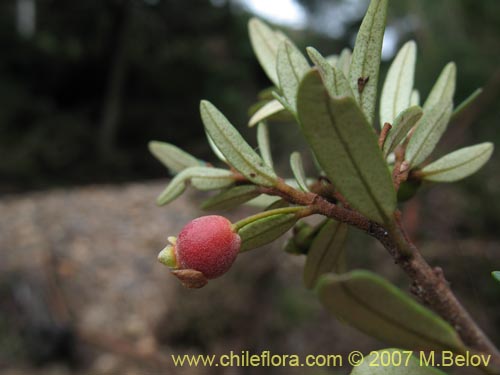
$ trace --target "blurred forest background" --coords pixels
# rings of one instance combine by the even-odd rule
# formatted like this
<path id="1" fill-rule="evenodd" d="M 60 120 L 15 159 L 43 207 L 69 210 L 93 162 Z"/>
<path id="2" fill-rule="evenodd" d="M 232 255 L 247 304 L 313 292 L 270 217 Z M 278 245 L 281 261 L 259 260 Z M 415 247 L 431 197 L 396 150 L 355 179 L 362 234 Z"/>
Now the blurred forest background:
<path id="1" fill-rule="evenodd" d="M 266 1 L 182 0 L 90 0 L 79 2 L 52 0 L 10 0 L 0 2 L 0 41 L 2 48 L 0 63 L 0 193 L 68 185 L 135 180 L 165 176 L 164 170 L 148 153 L 146 145 L 150 139 L 168 140 L 202 157 L 211 158 L 205 141 L 198 110 L 199 99 L 213 100 L 234 123 L 243 128 L 248 118 L 247 108 L 256 100 L 257 92 L 269 85 L 251 51 L 246 26 L 253 3 L 265 5 Z M 421 1 L 393 1 L 390 6 L 389 28 L 384 55 L 386 63 L 406 40 L 415 39 L 419 47 L 416 85 L 424 98 L 446 61 L 454 60 L 458 66 L 457 104 L 479 86 L 487 89 L 473 112 L 461 125 L 451 127 L 455 143 L 464 143 L 464 138 L 475 140 L 498 139 L 500 55 L 498 48 L 500 32 L 500 3 L 494 0 L 425 0 Z M 325 54 L 337 53 L 345 46 L 352 46 L 356 31 L 367 4 L 367 0 L 301 0 L 290 15 L 280 16 L 295 28 L 287 31 L 301 48 L 312 44 Z M 276 7 L 283 3 L 295 3 L 291 0 L 277 2 Z M 290 8 L 281 6 L 282 14 Z"/>
<path id="2" fill-rule="evenodd" d="M 167 171 L 148 153 L 147 142 L 153 139 L 172 142 L 204 160 L 215 160 L 207 145 L 198 110 L 200 98 L 214 102 L 254 145 L 254 131 L 247 129 L 248 109 L 269 83 L 254 57 L 247 35 L 247 20 L 254 14 L 284 30 L 302 49 L 311 44 L 325 55 L 339 53 L 345 45 L 351 49 L 368 0 L 101 0 L 71 1 L 55 0 L 5 0 L 0 2 L 0 233 L 0 372 L 11 375 L 34 372 L 34 366 L 63 362 L 65 366 L 39 370 L 44 374 L 91 373 L 150 374 L 158 373 L 205 374 L 207 369 L 173 369 L 159 352 L 220 353 L 238 349 L 275 350 L 286 353 L 333 352 L 379 348 L 381 344 L 333 321 L 300 285 L 300 260 L 281 261 L 279 250 L 251 259 L 251 269 L 241 261 L 233 274 L 195 294 L 183 290 L 154 260 L 167 235 L 175 234 L 182 224 L 200 214 L 187 197 L 165 209 L 154 208 L 154 199 L 166 183 Z M 456 106 L 480 86 L 484 91 L 475 103 L 451 124 L 435 155 L 488 140 L 500 146 L 500 0 L 392 0 L 383 55 L 383 74 L 400 46 L 411 38 L 418 43 L 416 86 L 424 99 L 446 62 L 455 61 L 458 67 Z M 491 161 L 478 174 L 457 184 L 440 186 L 409 202 L 405 208 L 409 232 L 423 247 L 432 264 L 441 265 L 466 304 L 494 340 L 500 340 L 500 286 L 495 285 L 488 272 L 500 268 L 500 196 L 499 153 L 495 152 Z M 300 138 L 297 127 L 275 123 L 271 129 L 278 167 L 287 174 L 287 153 Z M 364 246 L 352 239 L 354 264 L 370 264 L 404 286 L 408 284 L 380 249 L 361 257 Z M 262 373 L 292 373 L 286 369 L 266 370 Z M 311 374 L 346 373 L 316 369 Z M 228 374 L 253 374 L 250 368 Z M 255 318 L 249 303 L 264 316 Z M 87 343 L 84 352 L 75 342 Z M 264 11 L 274 3 L 273 14 Z"/>

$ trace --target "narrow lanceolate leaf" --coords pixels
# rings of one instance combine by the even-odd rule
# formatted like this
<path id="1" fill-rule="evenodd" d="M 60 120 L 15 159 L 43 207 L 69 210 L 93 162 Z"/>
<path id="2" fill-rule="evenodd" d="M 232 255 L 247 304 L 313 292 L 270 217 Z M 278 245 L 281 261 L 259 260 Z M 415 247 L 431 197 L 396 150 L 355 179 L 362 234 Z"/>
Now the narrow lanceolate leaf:
<path id="1" fill-rule="evenodd" d="M 148 145 L 150 152 L 163 164 L 169 169 L 171 173 L 176 174 L 189 167 L 196 166 L 200 166 L 205 163 L 198 159 L 177 147 L 171 144 L 163 142 L 155 141 L 151 141 Z"/>
<path id="2" fill-rule="evenodd" d="M 421 172 L 424 179 L 429 181 L 442 182 L 453 182 L 465 178 L 479 170 L 491 157 L 494 147 L 492 143 L 487 142 L 478 145 L 466 147 L 453 152 L 443 157 L 423 168 Z"/>
<path id="3" fill-rule="evenodd" d="M 352 56 L 349 81 L 353 92 L 357 100 L 370 123 L 373 123 L 375 111 L 379 70 L 380 65 L 382 44 L 386 21 L 388 0 L 371 0 L 368 10 L 364 18 L 357 36 Z"/>
<path id="4" fill-rule="evenodd" d="M 302 191 L 309 191 L 303 165 L 302 159 L 299 152 L 293 152 L 290 157 L 290 165 L 296 181 L 298 185 Z"/>
<path id="5" fill-rule="evenodd" d="M 270 206 L 276 202 L 282 200 L 280 197 L 267 195 L 266 194 L 262 194 L 257 197 L 250 200 L 250 201 L 246 202 L 246 205 L 259 208 L 264 209 Z"/>
<path id="6" fill-rule="evenodd" d="M 259 195 L 258 188 L 254 185 L 243 185 L 239 186 L 236 186 L 223 191 L 220 193 L 204 201 L 200 207 L 204 210 L 224 210 L 233 208 L 238 206 L 258 196 Z"/>
<path id="7" fill-rule="evenodd" d="M 192 186 L 199 190 L 205 191 L 214 190 L 225 188 L 233 184 L 235 180 L 233 172 L 223 169 L 209 167 L 207 168 L 201 168 L 197 173 L 192 176 L 191 181 Z"/>
<path id="8" fill-rule="evenodd" d="M 384 157 L 387 157 L 403 140 L 406 136 L 410 130 L 421 118 L 423 114 L 422 109 L 416 105 L 405 110 L 398 115 L 394 121 L 390 130 L 384 143 L 383 149 Z"/>
<path id="9" fill-rule="evenodd" d="M 227 163 L 227 159 L 225 157 L 215 144 L 211 137 L 206 133 L 207 140 L 210 147 L 219 160 L 220 160 L 225 163 Z"/>
<path id="10" fill-rule="evenodd" d="M 357 270 L 341 275 L 330 274 L 322 276 L 319 281 L 316 290 L 323 305 L 334 315 L 342 321 L 377 339 L 405 349 L 432 350 L 460 350 L 464 347 L 458 335 L 453 328 L 436 314 L 413 300 L 396 287 L 383 278 L 371 272 L 362 270 Z"/>
<path id="11" fill-rule="evenodd" d="M 364 357 L 362 364 L 356 367 L 354 367 L 350 375 L 446 375 L 445 373 L 435 368 L 426 366 L 421 359 L 414 356 L 411 351 L 406 351 L 399 349 L 387 348 L 389 349 L 383 349 Z"/>
<path id="12" fill-rule="evenodd" d="M 278 100 L 274 99 L 267 103 L 258 110 L 253 114 L 249 121 L 248 126 L 252 127 L 264 120 L 268 118 L 285 110 L 285 108 Z"/>
<path id="13" fill-rule="evenodd" d="M 279 48 L 277 58 L 277 73 L 279 81 L 279 86 L 284 97 L 291 107 L 296 113 L 296 99 L 298 87 L 304 75 L 309 71 L 310 67 L 307 61 L 297 48 L 290 43 L 284 41 Z"/>
<path id="14" fill-rule="evenodd" d="M 339 59 L 336 65 L 336 68 L 340 70 L 344 75 L 345 77 L 349 77 L 350 65 L 351 65 L 352 57 L 352 51 L 348 48 L 344 48 L 341 53 L 339 57 Z"/>
<path id="15" fill-rule="evenodd" d="M 428 97 L 423 106 L 424 112 L 431 109 L 440 103 L 453 102 L 453 97 L 455 92 L 456 80 L 456 67 L 455 63 L 451 62 L 445 66 L 438 79 L 434 85 Z"/>
<path id="16" fill-rule="evenodd" d="M 410 166 L 416 166 L 422 163 L 432 152 L 446 129 L 450 119 L 452 111 L 452 104 L 449 100 L 448 102 L 442 102 L 426 111 L 424 108 L 424 114 L 418 123 L 414 132 L 408 144 L 406 151 L 406 160 L 409 162 Z"/>
<path id="17" fill-rule="evenodd" d="M 163 205 L 172 201 L 185 191 L 189 179 L 195 187 L 201 190 L 208 190 L 224 188 L 234 183 L 234 177 L 231 171 L 216 168 L 204 167 L 190 167 L 185 169 L 175 176 L 157 199 L 157 205 Z"/>
<path id="18" fill-rule="evenodd" d="M 261 66 L 271 81 L 277 86 L 279 86 L 279 82 L 276 70 L 277 57 L 280 44 L 285 40 L 289 40 L 284 35 L 273 30 L 263 22 L 253 17 L 249 22 L 248 26 L 250 39 L 254 52 Z"/>
<path id="19" fill-rule="evenodd" d="M 273 168 L 273 162 L 271 150 L 270 141 L 269 131 L 267 126 L 264 122 L 260 122 L 258 126 L 257 131 L 257 138 L 259 150 L 263 160 L 269 167 Z"/>
<path id="20" fill-rule="evenodd" d="M 328 63 L 328 61 L 315 49 L 311 47 L 308 47 L 307 50 L 309 56 L 313 62 L 316 66 L 319 72 L 327 90 L 332 97 L 343 96 L 353 96 L 353 94 L 349 84 L 342 71 Z"/>
<path id="21" fill-rule="evenodd" d="M 328 220 L 313 241 L 307 255 L 304 271 L 304 283 L 307 288 L 313 288 L 321 275 L 331 272 L 340 272 L 342 257 L 344 250 L 344 245 L 348 228 L 347 224 L 338 222 L 334 220 Z"/>
<path id="22" fill-rule="evenodd" d="M 410 99 L 410 105 L 413 106 L 420 106 L 420 94 L 418 90 L 416 89 L 415 88 L 412 92 Z"/>
<path id="23" fill-rule="evenodd" d="M 380 104 L 380 123 L 382 127 L 387 122 L 392 125 L 394 120 L 398 114 L 410 106 L 411 95 L 413 89 L 416 58 L 416 43 L 413 41 L 409 41 L 401 48 L 390 67 L 388 71 L 386 79 L 383 86 Z"/>
<path id="24" fill-rule="evenodd" d="M 257 220 L 245 226 L 238 231 L 238 233 L 242 241 L 240 251 L 242 252 L 262 246 L 275 240 L 291 229 L 298 219 L 294 213 L 289 214 L 278 214 Z"/>
<path id="25" fill-rule="evenodd" d="M 456 118 L 465 110 L 471 105 L 473 104 L 483 91 L 482 88 L 478 88 L 468 97 L 459 105 L 456 107 L 452 115 L 452 120 Z"/>
<path id="26" fill-rule="evenodd" d="M 371 219 L 380 223 L 384 222 L 391 218 L 396 206 L 396 196 L 389 171 L 379 148 L 376 134 L 367 121 L 354 99 L 350 97 L 336 98 L 331 98 L 326 91 L 317 71 L 312 71 L 306 75 L 299 89 L 298 102 L 298 115 L 303 132 L 321 167 L 334 185 L 352 206 Z"/>
<path id="27" fill-rule="evenodd" d="M 214 143 L 230 164 L 242 174 L 251 181 L 257 184 L 265 186 L 273 186 L 276 182 L 277 177 L 272 168 L 266 165 L 262 159 L 246 142 L 239 133 L 221 112 L 208 101 L 202 101 L 200 105 L 201 116 L 207 132 Z"/>

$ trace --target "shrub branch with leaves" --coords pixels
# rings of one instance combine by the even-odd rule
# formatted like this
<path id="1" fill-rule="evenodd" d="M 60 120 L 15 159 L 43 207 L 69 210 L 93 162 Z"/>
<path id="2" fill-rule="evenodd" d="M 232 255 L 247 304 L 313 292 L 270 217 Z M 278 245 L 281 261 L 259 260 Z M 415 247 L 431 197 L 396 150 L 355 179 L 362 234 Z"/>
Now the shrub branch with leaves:
<path id="1" fill-rule="evenodd" d="M 494 149 L 490 142 L 459 149 L 433 162 L 426 162 L 446 129 L 448 123 L 478 96 L 479 90 L 457 108 L 453 108 L 457 66 L 450 62 L 443 70 L 423 105 L 414 86 L 414 78 L 417 50 L 416 43 L 411 40 L 402 47 L 390 67 L 381 92 L 379 117 L 381 132 L 375 130 L 375 113 L 382 43 L 387 13 L 388 0 L 372 0 L 360 28 L 353 51 L 346 49 L 337 56 L 324 57 L 312 47 L 306 48 L 313 67 L 297 47 L 282 33 L 253 18 L 249 23 L 250 40 L 258 60 L 274 86 L 250 119 L 249 126 L 257 126 L 258 154 L 219 110 L 208 101 L 201 101 L 200 112 L 210 146 L 227 168 L 216 168 L 167 143 L 151 141 L 149 150 L 176 175 L 156 200 L 159 205 L 167 204 L 183 193 L 189 183 L 198 190 L 221 190 L 202 204 L 203 209 L 229 209 L 248 202 L 263 207 L 264 211 L 227 226 L 227 220 L 216 215 L 199 218 L 210 230 L 194 230 L 199 224 L 188 223 L 179 239 L 169 238 L 171 243 L 161 252 L 159 258 L 187 287 L 200 287 L 229 268 L 237 253 L 251 250 L 273 241 L 293 228 L 293 236 L 285 246 L 286 252 L 306 255 L 304 282 L 307 288 L 314 288 L 320 301 L 336 317 L 370 335 L 398 348 L 418 350 L 450 350 L 459 354 L 470 352 L 484 355 L 483 371 L 497 375 L 500 370 L 500 354 L 453 294 L 440 267 L 430 266 L 408 237 L 402 225 L 398 203 L 413 195 L 423 182 L 453 182 L 473 174 L 487 162 Z M 360 229 L 379 241 L 412 281 L 411 290 L 418 302 L 375 273 L 364 270 L 345 271 L 343 260 L 345 240 L 350 226 Z M 294 180 L 279 178 L 273 167 L 267 122 L 277 118 L 290 118 L 298 123 L 317 163 L 317 176 L 305 176 L 300 153 L 293 152 L 290 159 Z M 300 220 L 311 215 L 323 215 L 325 219 L 314 227 Z M 435 369 L 399 369 L 406 374 L 432 374 Z M 363 373 L 358 367 L 353 373 Z"/>

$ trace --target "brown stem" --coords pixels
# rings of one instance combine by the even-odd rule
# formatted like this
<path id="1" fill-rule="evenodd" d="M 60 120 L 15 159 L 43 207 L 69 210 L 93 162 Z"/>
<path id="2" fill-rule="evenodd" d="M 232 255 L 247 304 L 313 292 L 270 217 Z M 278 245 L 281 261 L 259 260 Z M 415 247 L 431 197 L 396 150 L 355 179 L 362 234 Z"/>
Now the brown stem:
<path id="1" fill-rule="evenodd" d="M 386 140 L 387 136 L 389 132 L 392 128 L 392 126 L 390 123 L 386 122 L 385 122 L 383 126 L 378 140 L 379 148 L 382 149 Z"/>
<path id="2" fill-rule="evenodd" d="M 457 299 L 451 290 L 440 268 L 433 268 L 428 264 L 419 251 L 411 242 L 405 233 L 400 221 L 400 213 L 396 212 L 393 226 L 387 227 L 371 221 L 356 211 L 333 204 L 322 197 L 312 193 L 305 193 L 292 188 L 281 181 L 274 187 L 268 188 L 260 187 L 262 193 L 279 196 L 292 203 L 302 205 L 309 205 L 317 213 L 357 227 L 375 238 L 385 247 L 396 263 L 400 266 L 413 282 L 412 291 L 419 300 L 428 306 L 452 325 L 463 341 L 470 349 L 491 355 L 493 367 L 486 370 L 494 374 L 500 374 L 500 354 L 498 350 L 483 332 Z"/>

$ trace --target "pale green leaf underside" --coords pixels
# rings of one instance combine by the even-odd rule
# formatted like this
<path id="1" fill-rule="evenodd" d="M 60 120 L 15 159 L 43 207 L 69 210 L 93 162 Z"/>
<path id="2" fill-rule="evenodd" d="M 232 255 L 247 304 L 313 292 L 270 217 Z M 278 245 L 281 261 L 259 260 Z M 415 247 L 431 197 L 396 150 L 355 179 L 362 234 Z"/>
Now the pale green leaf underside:
<path id="1" fill-rule="evenodd" d="M 410 106 L 411 95 L 413 89 L 415 69 L 416 59 L 416 43 L 413 41 L 409 41 L 401 48 L 390 67 L 382 89 L 380 105 L 380 123 L 382 127 L 387 122 L 392 125 L 398 114 Z"/>
<path id="2" fill-rule="evenodd" d="M 337 189 L 341 192 L 351 205 L 372 220 L 382 223 L 391 218 L 396 206 L 396 196 L 389 171 L 379 148 L 376 134 L 352 97 L 334 98 L 330 97 L 324 87 L 318 72 L 314 70 L 306 75 L 299 89 L 298 102 L 298 114 L 303 132 L 321 167 Z"/>
<path id="3" fill-rule="evenodd" d="M 469 176 L 481 168 L 491 157 L 494 147 L 492 143 L 488 142 L 463 148 L 446 155 L 422 169 L 423 179 L 430 181 L 441 182 L 451 182 L 459 180 Z"/>
<path id="4" fill-rule="evenodd" d="M 276 196 L 272 196 L 264 194 L 261 194 L 261 195 L 246 202 L 246 205 L 253 207 L 261 208 L 265 208 L 268 207 L 273 204 L 277 201 L 281 200 L 281 198 Z"/>
<path id="5" fill-rule="evenodd" d="M 371 272 L 362 270 L 356 270 L 345 274 L 339 275 L 328 274 L 321 277 L 316 288 L 320 300 L 327 310 L 344 322 L 371 336 L 395 346 L 407 349 L 432 350 L 460 350 L 464 347 L 457 334 L 450 325 L 434 313 L 409 297 L 396 287 L 383 278 Z"/>
<path id="6" fill-rule="evenodd" d="M 253 114 L 249 121 L 248 126 L 252 127 L 264 120 L 278 113 L 282 112 L 285 108 L 278 100 L 274 99 L 267 103 L 258 110 Z"/>
<path id="7" fill-rule="evenodd" d="M 337 273 L 341 265 L 342 256 L 344 251 L 344 245 L 348 228 L 347 224 L 338 222 L 330 219 L 326 222 L 312 242 L 308 252 L 304 269 L 304 283 L 307 288 L 313 288 L 320 276 L 326 273 L 333 272 Z"/>
<path id="8" fill-rule="evenodd" d="M 393 122 L 393 126 L 389 132 L 384 143 L 383 149 L 384 157 L 387 157 L 390 153 L 394 151 L 396 147 L 400 144 L 407 135 L 411 128 L 419 121 L 423 114 L 422 109 L 416 105 L 405 110 L 399 114 Z"/>
<path id="9" fill-rule="evenodd" d="M 282 42 L 278 50 L 277 61 L 277 73 L 279 81 L 279 86 L 284 97 L 292 109 L 296 112 L 296 99 L 298 87 L 302 78 L 310 68 L 310 67 L 307 61 L 300 51 L 294 46 L 287 42 Z"/>
<path id="10" fill-rule="evenodd" d="M 410 105 L 413 106 L 420 106 L 420 94 L 418 90 L 417 89 L 413 89 L 412 92 L 410 99 Z"/>
<path id="11" fill-rule="evenodd" d="M 290 165 L 296 181 L 298 185 L 302 191 L 309 191 L 307 183 L 307 179 L 305 175 L 302 159 L 299 152 L 293 152 L 290 157 Z"/>
<path id="12" fill-rule="evenodd" d="M 341 52 L 339 58 L 335 67 L 343 73 L 345 77 L 349 77 L 350 65 L 351 65 L 352 57 L 352 51 L 348 48 L 344 48 Z"/>
<path id="13" fill-rule="evenodd" d="M 276 65 L 279 46 L 284 41 L 289 39 L 283 34 L 275 31 L 261 21 L 253 17 L 248 24 L 250 40 L 255 54 L 264 71 L 272 82 L 277 86 L 279 86 L 279 82 L 276 69 Z"/>
<path id="14" fill-rule="evenodd" d="M 353 94 L 350 86 L 342 71 L 328 63 L 328 61 L 315 49 L 308 46 L 307 51 L 309 56 L 318 69 L 325 86 L 331 97 L 344 96 L 353 96 Z"/>
<path id="15" fill-rule="evenodd" d="M 231 185 L 235 182 L 233 173 L 230 171 L 222 169 L 207 167 L 188 167 L 174 177 L 157 199 L 157 205 L 163 205 L 169 203 L 183 193 L 187 186 L 187 183 L 190 179 L 193 186 L 200 190 L 210 190 L 223 188 Z"/>
<path id="16" fill-rule="evenodd" d="M 408 357 L 408 353 L 403 350 L 390 348 L 379 350 L 377 354 L 372 354 L 368 356 L 364 357 L 363 363 L 359 367 L 354 367 L 350 375 L 446 375 L 445 373 L 432 367 L 427 367 L 421 363 L 421 361 L 414 356 Z"/>
<path id="17" fill-rule="evenodd" d="M 148 145 L 150 152 L 163 164 L 169 169 L 171 173 L 176 174 L 189 167 L 196 166 L 200 166 L 205 163 L 174 145 L 165 142 L 151 141 Z"/>
<path id="18" fill-rule="evenodd" d="M 440 102 L 440 103 L 428 110 L 424 110 L 424 114 L 418 123 L 414 132 L 408 144 L 406 151 L 406 159 L 412 167 L 420 164 L 425 161 L 427 157 L 431 154 L 446 129 L 450 119 L 452 111 L 452 102 Z"/>
<path id="19" fill-rule="evenodd" d="M 264 245 L 273 241 L 281 236 L 294 226 L 297 220 L 297 215 L 293 213 L 291 214 L 278 214 L 257 220 L 245 226 L 238 231 L 238 233 L 242 241 L 241 245 L 240 252 L 244 252 Z"/>
<path id="20" fill-rule="evenodd" d="M 438 79 L 431 90 L 430 94 L 425 102 L 423 107 L 424 111 L 430 110 L 437 105 L 441 103 L 453 102 L 453 97 L 455 92 L 456 80 L 456 66 L 454 62 L 449 62 L 443 69 Z"/>
<path id="21" fill-rule="evenodd" d="M 273 161 L 272 157 L 270 141 L 269 130 L 266 123 L 262 122 L 258 124 L 257 133 L 257 137 L 258 147 L 263 160 L 269 167 L 273 168 Z"/>
<path id="22" fill-rule="evenodd" d="M 225 210 L 233 208 L 250 200 L 258 196 L 259 196 L 258 188 L 254 185 L 243 185 L 232 187 L 204 201 L 200 207 L 204 210 Z"/>
<path id="23" fill-rule="evenodd" d="M 353 92 L 357 100 L 370 123 L 373 123 L 375 112 L 378 79 L 381 56 L 382 43 L 386 23 L 388 0 L 372 0 L 362 23 L 356 39 L 355 46 L 353 51 L 349 74 L 350 76 L 349 81 Z M 358 79 L 368 80 L 362 90 L 358 90 Z"/>
<path id="24" fill-rule="evenodd" d="M 207 140 L 210 147 L 218 159 L 227 164 L 227 160 L 225 157 L 215 144 L 211 137 L 206 133 Z"/>
<path id="25" fill-rule="evenodd" d="M 207 132 L 217 147 L 231 165 L 242 174 L 251 181 L 257 184 L 265 186 L 273 186 L 276 182 L 277 177 L 272 168 L 265 164 L 261 157 L 250 147 L 239 133 L 221 112 L 208 101 L 202 101 L 200 105 L 201 116 Z"/>

